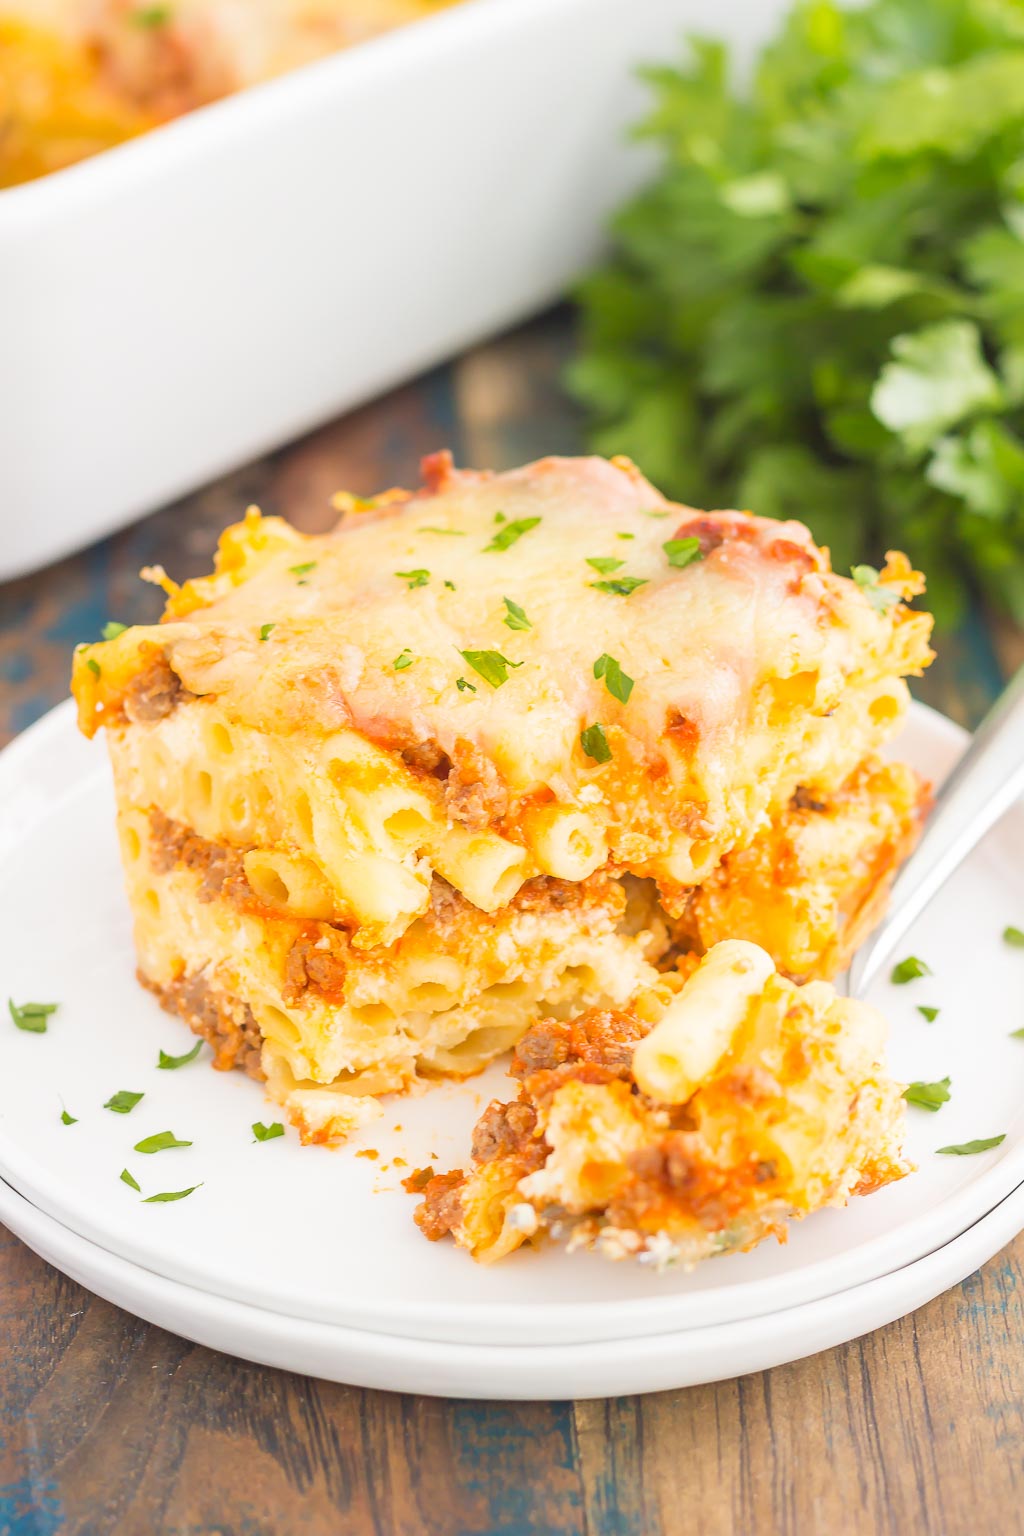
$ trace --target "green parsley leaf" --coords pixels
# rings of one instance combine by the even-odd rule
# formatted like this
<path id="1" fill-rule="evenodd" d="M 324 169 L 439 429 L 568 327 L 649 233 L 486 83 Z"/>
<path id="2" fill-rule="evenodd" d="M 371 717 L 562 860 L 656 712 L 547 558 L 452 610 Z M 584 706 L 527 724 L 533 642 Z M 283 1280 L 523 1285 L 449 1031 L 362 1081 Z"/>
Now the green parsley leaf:
<path id="1" fill-rule="evenodd" d="M 263 1142 L 285 1136 L 283 1123 L 277 1122 L 267 1125 L 256 1121 L 252 1126 L 255 1142 Z"/>
<path id="2" fill-rule="evenodd" d="M 141 1192 L 141 1187 L 126 1167 L 119 1176 L 121 1181 L 137 1192 Z"/>
<path id="3" fill-rule="evenodd" d="M 410 667 L 413 663 L 415 659 L 409 649 L 405 648 L 394 660 L 392 664 L 393 670 L 398 671 L 404 670 Z"/>
<path id="4" fill-rule="evenodd" d="M 1010 1032 L 1009 1038 L 1024 1039 L 1024 1026 L 1014 1031 Z"/>
<path id="5" fill-rule="evenodd" d="M 1004 403 L 1001 382 L 983 357 L 981 332 L 971 320 L 947 319 L 918 331 L 893 337 L 890 348 L 891 358 L 882 368 L 870 397 L 871 410 L 878 420 L 901 440 L 908 453 L 921 454 L 946 430 L 980 410 L 1000 409 Z"/>
<path id="6" fill-rule="evenodd" d="M 117 621 L 108 621 L 104 626 L 101 632 L 103 641 L 109 641 L 115 638 L 126 630 L 128 626 Z"/>
<path id="7" fill-rule="evenodd" d="M 423 526 L 418 529 L 419 532 L 449 536 L 466 536 L 465 531 L 466 530 L 433 526 Z"/>
<path id="8" fill-rule="evenodd" d="M 186 1198 L 203 1185 L 201 1183 L 179 1191 L 158 1193 L 146 1198 L 142 1203 L 170 1203 Z"/>
<path id="9" fill-rule="evenodd" d="M 617 532 L 615 537 L 621 540 L 634 540 L 636 536 L 633 532 Z"/>
<path id="10" fill-rule="evenodd" d="M 524 663 L 511 662 L 496 650 L 463 650 L 459 652 L 465 661 L 487 682 L 496 689 L 507 681 L 508 670 L 520 668 Z"/>
<path id="11" fill-rule="evenodd" d="M 501 524 L 506 521 L 506 515 L 501 511 L 497 511 L 494 515 L 494 519 L 495 523 Z"/>
<path id="12" fill-rule="evenodd" d="M 144 1154 L 153 1154 L 165 1150 L 193 1146 L 191 1141 L 177 1139 L 172 1131 L 165 1131 L 145 1138 L 135 1145 L 134 1151 Z"/>
<path id="13" fill-rule="evenodd" d="M 405 571 L 397 571 L 393 574 L 406 581 L 409 590 L 425 586 L 431 577 L 428 569 L 418 568 Z"/>
<path id="14" fill-rule="evenodd" d="M 109 1100 L 104 1103 L 103 1107 L 116 1113 L 129 1114 L 144 1096 L 144 1092 L 134 1092 L 121 1090 L 114 1094 Z"/>
<path id="15" fill-rule="evenodd" d="M 464 677 L 460 675 L 455 682 L 459 692 L 469 691 L 475 693 L 477 692 L 477 688 Z"/>
<path id="16" fill-rule="evenodd" d="M 599 764 L 607 763 L 612 757 L 612 753 L 607 741 L 603 725 L 596 723 L 585 728 L 580 734 L 580 743 L 585 754 Z"/>
<path id="17" fill-rule="evenodd" d="M 303 576 L 314 570 L 317 566 L 318 562 L 315 560 L 304 562 L 288 568 L 290 573 Z"/>
<path id="18" fill-rule="evenodd" d="M 949 1089 L 951 1080 L 947 1077 L 941 1080 L 931 1083 L 919 1081 L 909 1084 L 903 1093 L 904 1099 L 909 1103 L 930 1111 L 935 1112 L 950 1099 Z"/>
<path id="19" fill-rule="evenodd" d="M 167 1070 L 175 1070 L 195 1060 L 201 1050 L 203 1042 L 200 1038 L 190 1051 L 179 1056 L 173 1056 L 166 1053 L 161 1049 L 159 1053 L 158 1069 Z"/>
<path id="20" fill-rule="evenodd" d="M 61 1123 L 67 1126 L 78 1123 L 77 1118 L 70 1115 L 66 1108 L 62 1107 L 61 1118 Z"/>
<path id="21" fill-rule="evenodd" d="M 639 587 L 647 583 L 647 578 L 624 577 L 611 580 L 591 583 L 589 585 L 598 590 L 616 595 L 628 596 Z"/>
<path id="22" fill-rule="evenodd" d="M 975 1140 L 960 1144 L 953 1144 L 935 1149 L 938 1154 L 963 1155 L 972 1155 L 983 1152 L 998 1146 L 1005 1140 L 1005 1133 L 993 1137 Z"/>
<path id="23" fill-rule="evenodd" d="M 172 6 L 164 4 L 155 4 L 140 8 L 131 13 L 131 19 L 134 25 L 144 29 L 154 29 L 169 23 L 173 15 Z"/>
<path id="24" fill-rule="evenodd" d="M 505 625 L 513 630 L 527 630 L 533 627 L 521 606 L 506 597 L 502 599 L 507 611 L 504 621 Z"/>
<path id="25" fill-rule="evenodd" d="M 862 564 L 851 567 L 851 574 L 855 582 L 867 599 L 870 605 L 876 612 L 883 613 L 900 602 L 899 594 L 891 588 L 880 585 L 878 570 L 871 566 Z"/>
<path id="26" fill-rule="evenodd" d="M 628 702 L 635 681 L 623 672 L 618 660 L 604 652 L 594 664 L 593 670 L 594 678 L 603 678 L 610 694 L 624 704 Z"/>
<path id="27" fill-rule="evenodd" d="M 49 1017 L 56 1012 L 59 1005 L 55 1003 L 46 1003 L 30 1002 L 20 1005 L 15 1004 L 12 998 L 8 998 L 8 1009 L 15 1027 L 24 1032 L 40 1034 L 47 1032 Z"/>
<path id="28" fill-rule="evenodd" d="M 654 519 L 663 519 L 669 516 L 669 510 L 651 509 L 642 509 L 642 515 Z"/>
<path id="29" fill-rule="evenodd" d="M 271 633 L 276 627 L 276 622 L 269 622 L 264 624 L 260 627 L 259 634 L 259 640 L 263 642 L 267 641 Z"/>
<path id="30" fill-rule="evenodd" d="M 694 537 L 675 539 L 663 543 L 662 548 L 668 559 L 669 565 L 678 569 L 682 569 L 701 558 L 701 549 L 700 540 Z"/>
<path id="31" fill-rule="evenodd" d="M 1008 926 L 1004 930 L 1002 935 L 1004 942 L 1013 947 L 1024 947 L 1024 932 L 1019 928 L 1012 926 Z"/>
<path id="32" fill-rule="evenodd" d="M 918 1005 L 917 1010 L 923 1017 L 929 1023 L 933 1022 L 940 1013 L 940 1008 L 927 1005 Z"/>
<path id="33" fill-rule="evenodd" d="M 96 678 L 101 677 L 101 667 L 95 658 L 90 657 L 86 659 L 86 665 Z"/>
<path id="34" fill-rule="evenodd" d="M 455 583 L 450 580 L 446 579 L 443 583 L 444 587 L 452 591 L 457 591 Z"/>
<path id="35" fill-rule="evenodd" d="M 600 574 L 610 574 L 624 565 L 626 561 L 612 557 L 594 557 L 586 559 L 586 563 Z"/>
<path id="36" fill-rule="evenodd" d="M 912 980 L 931 975 L 931 968 L 919 958 L 911 956 L 896 965 L 890 975 L 891 983 L 899 985 L 908 983 Z"/>
<path id="37" fill-rule="evenodd" d="M 539 524 L 541 520 L 539 516 L 515 520 L 506 523 L 485 548 L 485 552 L 502 551 L 506 550 L 515 543 L 525 534 Z M 496 514 L 496 521 L 502 518 L 503 514 Z"/>

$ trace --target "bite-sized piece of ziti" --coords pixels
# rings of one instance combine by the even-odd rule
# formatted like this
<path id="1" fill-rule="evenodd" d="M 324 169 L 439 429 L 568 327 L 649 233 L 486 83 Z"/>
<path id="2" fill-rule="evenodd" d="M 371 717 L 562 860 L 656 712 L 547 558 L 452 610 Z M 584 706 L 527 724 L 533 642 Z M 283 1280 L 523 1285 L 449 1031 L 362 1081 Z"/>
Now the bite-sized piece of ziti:
<path id="1" fill-rule="evenodd" d="M 901 1085 L 890 1079 L 884 1066 L 885 1022 L 877 1012 L 817 981 L 799 987 L 776 972 L 766 951 L 745 941 L 724 941 L 710 950 L 674 997 L 648 993 L 638 1008 L 588 1012 L 568 1022 L 548 1020 L 531 1027 L 517 1047 L 511 1071 L 522 1083 L 514 1103 L 491 1102 L 474 1131 L 471 1169 L 406 1181 L 425 1192 L 415 1220 L 431 1240 L 450 1233 L 481 1262 L 498 1260 L 533 1237 L 566 1236 L 570 1246 L 595 1248 L 608 1257 L 689 1265 L 712 1255 L 752 1247 L 770 1234 L 785 1241 L 786 1221 L 876 1190 L 911 1170 L 901 1151 L 905 1105 Z"/>
<path id="2" fill-rule="evenodd" d="M 821 819 L 817 855 L 789 859 L 794 882 L 817 878 L 856 808 L 894 799 L 894 785 L 874 780 L 858 798 L 845 787 L 899 723 L 908 699 L 904 676 L 927 665 L 930 618 L 904 605 L 922 586 L 902 555 L 856 582 L 834 574 L 804 527 L 730 512 L 704 514 L 666 502 L 627 461 L 549 459 L 502 476 L 457 472 L 443 453 L 426 461 L 423 490 L 337 500 L 344 517 L 333 533 L 311 537 L 253 510 L 222 536 L 214 575 L 177 585 L 153 570 L 168 598 L 162 623 L 131 628 L 76 653 L 73 686 L 84 731 L 108 730 L 143 977 L 195 1027 L 194 990 L 217 998 L 207 1006 L 267 1042 L 261 1064 L 271 1081 L 333 1085 L 350 1100 L 429 1072 L 479 1066 L 548 1009 L 621 1004 L 680 948 L 710 943 L 722 894 L 694 908 L 694 892 L 734 856 L 794 817 L 794 797 L 846 807 Z M 891 854 L 862 859 L 856 888 L 835 886 L 833 917 L 766 940 L 787 970 L 826 969 L 836 962 L 838 928 L 884 879 L 902 844 L 888 833 Z M 315 925 L 316 944 L 345 953 L 346 989 L 326 999 L 295 987 L 288 961 L 301 925 Z M 506 987 L 502 1026 L 474 1010 Z M 455 892 L 459 916 L 439 929 L 433 914 Z M 630 885 L 627 914 L 616 917 L 619 881 Z M 758 860 L 735 881 L 764 884 Z M 378 975 L 389 968 L 404 979 L 389 990 Z"/>

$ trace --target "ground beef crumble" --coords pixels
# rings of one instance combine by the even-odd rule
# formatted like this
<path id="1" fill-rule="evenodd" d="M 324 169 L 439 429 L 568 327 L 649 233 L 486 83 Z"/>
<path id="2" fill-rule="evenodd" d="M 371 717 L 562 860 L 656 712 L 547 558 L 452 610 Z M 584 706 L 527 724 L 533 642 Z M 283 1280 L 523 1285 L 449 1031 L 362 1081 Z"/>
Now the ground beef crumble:
<path id="1" fill-rule="evenodd" d="M 433 1176 L 423 1189 L 423 1200 L 414 1213 L 414 1220 L 429 1241 L 439 1241 L 450 1233 L 462 1221 L 461 1191 L 465 1181 L 465 1176 L 461 1169 Z"/>
<path id="2" fill-rule="evenodd" d="M 128 720 L 135 724 L 155 722 L 168 716 L 179 703 L 190 700 L 195 696 L 184 689 L 180 679 L 172 669 L 165 655 L 161 652 L 128 684 L 123 697 L 123 708 Z"/>
<path id="3" fill-rule="evenodd" d="M 165 984 L 160 984 L 138 971 L 139 982 L 155 995 L 166 1012 L 179 1016 L 194 1033 L 206 1040 L 215 1049 L 213 1064 L 219 1071 L 238 1067 L 252 1077 L 261 1080 L 264 1076 L 261 1065 L 262 1036 L 254 1016 L 248 1005 L 212 987 L 202 973 L 183 976 Z"/>

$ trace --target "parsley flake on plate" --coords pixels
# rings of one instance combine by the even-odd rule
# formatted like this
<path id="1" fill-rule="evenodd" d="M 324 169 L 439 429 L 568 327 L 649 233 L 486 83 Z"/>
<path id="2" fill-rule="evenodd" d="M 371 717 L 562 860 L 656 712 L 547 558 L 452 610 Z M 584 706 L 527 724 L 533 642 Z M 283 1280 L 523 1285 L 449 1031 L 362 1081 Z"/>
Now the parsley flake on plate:
<path id="1" fill-rule="evenodd" d="M 585 754 L 599 764 L 607 763 L 612 757 L 611 749 L 607 741 L 603 725 L 596 723 L 585 728 L 580 734 L 580 743 Z"/>
<path id="2" fill-rule="evenodd" d="M 1012 947 L 1024 948 L 1024 931 L 1017 927 L 1013 926 L 1009 926 L 1004 929 L 1002 937 L 1005 943 Z"/>
<path id="3" fill-rule="evenodd" d="M 28 1002 L 19 1006 L 9 997 L 8 1009 L 15 1027 L 24 1032 L 40 1034 L 47 1032 L 49 1017 L 56 1012 L 59 1005 L 55 1003 Z"/>
<path id="4" fill-rule="evenodd" d="M 409 591 L 424 586 L 429 582 L 431 572 L 424 568 L 417 568 L 405 571 L 398 571 L 394 573 L 397 577 L 406 581 Z"/>
<path id="5" fill-rule="evenodd" d="M 524 664 L 510 661 L 499 652 L 494 650 L 463 650 L 459 652 L 471 668 L 495 689 L 501 686 L 507 681 L 509 669 L 517 669 Z"/>
<path id="6" fill-rule="evenodd" d="M 459 692 L 469 691 L 474 693 L 478 692 L 476 686 L 469 682 L 464 676 L 459 676 L 456 681 L 456 685 Z"/>
<path id="7" fill-rule="evenodd" d="M 304 562 L 288 568 L 289 572 L 299 576 L 303 576 L 314 570 L 318 563 L 315 559 L 311 561 Z"/>
<path id="8" fill-rule="evenodd" d="M 926 1005 L 918 1005 L 917 1010 L 927 1022 L 931 1023 L 938 1017 L 940 1010 L 938 1007 Z"/>
<path id="9" fill-rule="evenodd" d="M 890 975 L 891 983 L 899 985 L 908 983 L 912 980 L 932 975 L 930 967 L 917 957 L 911 956 L 895 965 Z"/>
<path id="10" fill-rule="evenodd" d="M 268 640 L 269 636 L 276 627 L 275 621 L 262 624 L 259 631 L 259 638 L 260 642 L 264 642 Z"/>
<path id="11" fill-rule="evenodd" d="M 484 552 L 500 552 L 506 550 L 514 544 L 524 535 L 540 523 L 541 518 L 537 516 L 507 522 L 493 537 Z M 496 521 L 501 520 L 504 514 L 496 514 Z"/>
<path id="12" fill-rule="evenodd" d="M 950 1099 L 949 1091 L 951 1079 L 947 1077 L 941 1080 L 929 1083 L 921 1081 L 910 1083 L 903 1093 L 904 1099 L 909 1103 L 930 1111 L 935 1112 Z"/>
<path id="13" fill-rule="evenodd" d="M 167 1070 L 175 1070 L 195 1060 L 201 1050 L 203 1041 L 199 1039 L 190 1051 L 180 1056 L 172 1056 L 160 1049 L 158 1063 L 158 1069 Z"/>
<path id="14" fill-rule="evenodd" d="M 634 686 L 634 680 L 623 672 L 619 662 L 607 653 L 603 653 L 594 664 L 593 671 L 594 677 L 598 679 L 603 677 L 608 691 L 623 704 L 627 703 Z"/>
<path id="15" fill-rule="evenodd" d="M 161 1192 L 145 1198 L 142 1203 L 171 1203 L 186 1198 L 203 1185 L 201 1183 L 179 1191 Z"/>
<path id="16" fill-rule="evenodd" d="M 103 1107 L 116 1113 L 128 1115 L 144 1096 L 143 1092 L 119 1091 L 104 1103 Z"/>
<path id="17" fill-rule="evenodd" d="M 627 576 L 606 581 L 595 582 L 588 584 L 593 588 L 608 593 L 624 596 L 628 596 L 638 588 L 647 583 L 647 579 Z"/>
<path id="18" fill-rule="evenodd" d="M 283 1124 L 278 1121 L 268 1125 L 256 1121 L 251 1128 L 253 1132 L 255 1142 L 263 1142 L 281 1137 L 285 1135 Z"/>
<path id="19" fill-rule="evenodd" d="M 851 567 L 851 574 L 856 584 L 864 594 L 872 608 L 879 613 L 883 613 L 901 601 L 899 593 L 892 588 L 880 584 L 879 571 L 870 565 L 859 564 Z"/>
<path id="20" fill-rule="evenodd" d="M 144 1154 L 153 1154 L 165 1150 L 193 1146 L 192 1140 L 178 1140 L 172 1131 L 164 1131 L 145 1138 L 135 1145 L 134 1151 Z"/>
<path id="21" fill-rule="evenodd" d="M 527 617 L 523 608 L 505 596 L 503 602 L 507 611 L 503 623 L 512 630 L 527 630 L 533 627 L 530 621 Z"/>
<path id="22" fill-rule="evenodd" d="M 609 574 L 619 569 L 624 565 L 625 561 L 614 557 L 588 557 L 585 562 L 601 575 Z"/>
<path id="23" fill-rule="evenodd" d="M 103 641 L 110 641 L 127 630 L 128 626 L 123 623 L 116 621 L 108 621 L 104 626 L 101 632 Z"/>
<path id="24" fill-rule="evenodd" d="M 141 1193 L 141 1187 L 127 1168 L 124 1168 L 119 1176 L 121 1181 L 134 1190 Z"/>
<path id="25" fill-rule="evenodd" d="M 404 648 L 402 652 L 395 658 L 392 664 L 393 670 L 398 671 L 404 670 L 410 667 L 415 660 L 409 648 Z"/>
<path id="26" fill-rule="evenodd" d="M 670 540 L 663 543 L 662 548 L 667 557 L 669 565 L 677 569 L 683 569 L 701 558 L 701 549 L 700 540 L 694 537 Z"/>
<path id="27" fill-rule="evenodd" d="M 948 1145 L 935 1150 L 938 1154 L 959 1155 L 972 1155 L 983 1152 L 998 1146 L 1005 1140 L 1005 1133 L 993 1137 L 974 1140 L 965 1143 Z"/>
<path id="28" fill-rule="evenodd" d="M 62 1107 L 61 1118 L 61 1123 L 67 1126 L 76 1124 L 78 1121 L 76 1117 L 71 1116 L 65 1107 Z"/>

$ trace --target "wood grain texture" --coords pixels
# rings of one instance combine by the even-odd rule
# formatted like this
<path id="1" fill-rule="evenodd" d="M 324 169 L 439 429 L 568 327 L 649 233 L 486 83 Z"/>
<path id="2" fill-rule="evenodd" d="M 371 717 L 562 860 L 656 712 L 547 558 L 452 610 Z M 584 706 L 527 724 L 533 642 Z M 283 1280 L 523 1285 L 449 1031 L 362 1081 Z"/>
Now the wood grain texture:
<path id="1" fill-rule="evenodd" d="M 737 1381 L 638 1399 L 546 1404 L 447 1402 L 357 1390 L 259 1368 L 207 1351 L 134 1319 L 68 1281 L 0 1230 L 0 1536 L 485 1536 L 626 1536 L 684 1532 L 705 1536 L 959 1535 L 1024 1529 L 1024 1238 L 969 1280 L 904 1321 L 822 1356 Z M 253 500 L 311 530 L 330 526 L 329 493 L 342 486 L 364 493 L 390 483 L 414 483 L 419 455 L 448 444 L 461 462 L 502 467 L 547 452 L 578 452 L 581 424 L 556 385 L 569 322 L 557 314 L 496 342 L 54 567 L 0 589 L 0 732 L 11 736 L 65 695 L 70 646 L 97 636 L 104 620 L 153 618 L 159 600 L 135 578 L 139 566 L 159 560 L 178 578 L 205 570 L 220 528 Z M 1022 647 L 1018 636 L 989 632 L 976 620 L 943 642 L 941 659 L 916 691 L 967 724 L 975 723 Z"/>

